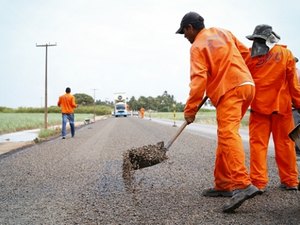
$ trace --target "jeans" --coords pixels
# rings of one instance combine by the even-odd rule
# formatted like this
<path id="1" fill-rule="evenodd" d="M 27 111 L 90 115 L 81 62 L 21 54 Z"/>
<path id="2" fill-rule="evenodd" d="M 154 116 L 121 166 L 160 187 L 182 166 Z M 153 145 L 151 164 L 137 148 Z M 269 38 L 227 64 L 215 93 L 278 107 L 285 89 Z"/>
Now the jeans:
<path id="1" fill-rule="evenodd" d="M 67 120 L 68 120 L 70 125 L 71 131 L 71 135 L 73 138 L 75 134 L 74 119 L 74 114 L 67 114 L 63 113 L 62 116 L 62 137 L 65 137 L 66 135 L 66 128 Z"/>

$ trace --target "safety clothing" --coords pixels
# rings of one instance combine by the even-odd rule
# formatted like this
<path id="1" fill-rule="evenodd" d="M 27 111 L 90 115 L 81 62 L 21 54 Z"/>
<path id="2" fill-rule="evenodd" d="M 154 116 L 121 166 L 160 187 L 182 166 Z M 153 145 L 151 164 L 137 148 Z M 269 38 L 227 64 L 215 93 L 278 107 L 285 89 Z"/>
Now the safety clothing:
<path id="1" fill-rule="evenodd" d="M 62 108 L 61 109 L 62 113 L 69 114 L 74 113 L 74 108 L 78 107 L 77 106 L 77 104 L 75 102 L 75 97 L 69 93 L 67 93 L 61 96 L 60 95 L 57 105 Z"/>
<path id="2" fill-rule="evenodd" d="M 296 159 L 295 146 L 292 140 L 288 137 L 288 133 L 294 128 L 292 113 L 284 115 L 280 114 L 274 114 L 266 115 L 253 111 L 250 115 L 249 125 L 250 145 L 250 175 L 252 183 L 260 189 L 265 189 L 268 183 L 267 154 L 268 146 L 270 135 L 272 132 L 275 148 L 276 161 L 279 173 L 280 182 L 288 186 L 298 186 L 298 175 Z"/>
<path id="3" fill-rule="evenodd" d="M 241 120 L 250 104 L 254 96 L 254 87 L 252 78 L 243 58 L 250 55 L 249 50 L 229 31 L 218 28 L 203 28 L 197 35 L 191 47 L 190 54 L 190 80 L 190 93 L 184 111 L 185 117 L 195 116 L 198 110 L 198 105 L 203 97 L 205 90 L 212 103 L 216 108 L 217 113 L 218 131 L 218 145 L 216 151 L 215 172 L 214 170 L 215 181 L 215 185 L 214 189 L 228 191 L 246 188 L 251 182 L 244 163 L 245 159 L 242 142 L 239 132 L 239 128 Z"/>
<path id="4" fill-rule="evenodd" d="M 261 189 L 265 188 L 268 182 L 267 165 L 267 152 L 270 135 L 272 132 L 275 148 L 275 155 L 281 183 L 291 187 L 298 185 L 298 174 L 296 160 L 295 145 L 288 136 L 289 132 L 294 128 L 291 106 L 292 108 L 292 103 L 296 108 L 300 109 L 300 87 L 298 83 L 294 58 L 291 52 L 285 46 L 276 44 L 266 55 L 252 58 L 247 56 L 246 61 L 251 72 L 256 88 L 255 98 L 251 104 L 251 111 L 249 124 L 250 146 L 250 175 L 252 183 Z"/>
<path id="5" fill-rule="evenodd" d="M 245 166 L 245 157 L 242 140 L 239 134 L 240 123 L 248 108 L 253 98 L 254 98 L 255 90 L 254 86 L 250 85 L 243 85 L 232 89 L 223 95 L 216 108 L 218 129 L 218 144 L 216 154 L 215 168 L 214 172 L 215 180 L 215 188 L 221 190 L 230 190 L 243 189 L 250 184 L 251 184 L 249 175 Z"/>
<path id="6" fill-rule="evenodd" d="M 217 106 L 220 99 L 226 92 L 246 82 L 253 82 L 251 75 L 243 59 L 250 56 L 249 49 L 245 46 L 229 31 L 218 28 L 211 28 L 207 29 L 205 28 L 200 31 L 196 37 L 194 42 L 191 47 L 190 52 L 190 90 L 189 97 L 186 104 L 184 112 L 185 115 L 196 115 L 198 110 L 197 106 L 203 97 L 205 91 L 214 106 Z M 220 52 L 224 52 L 224 54 L 220 54 Z"/>
<path id="7" fill-rule="evenodd" d="M 295 65 L 295 61 L 291 51 L 288 50 L 286 46 L 276 44 L 269 53 L 264 56 L 251 58 L 247 56 L 246 61 L 251 72 L 256 88 L 256 95 L 251 105 L 251 109 L 256 112 L 269 115 L 275 112 L 282 114 L 290 113 L 292 102 L 295 107 L 296 108 L 300 109 L 300 96 L 299 87 Z"/>
<path id="8" fill-rule="evenodd" d="M 142 107 L 140 110 L 140 117 L 143 118 L 144 118 L 145 109 Z"/>

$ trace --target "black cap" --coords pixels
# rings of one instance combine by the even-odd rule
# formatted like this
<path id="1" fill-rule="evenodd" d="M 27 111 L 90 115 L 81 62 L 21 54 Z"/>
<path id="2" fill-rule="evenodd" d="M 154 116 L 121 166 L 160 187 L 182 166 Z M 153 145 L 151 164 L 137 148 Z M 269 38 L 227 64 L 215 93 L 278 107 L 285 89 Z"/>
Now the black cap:
<path id="1" fill-rule="evenodd" d="M 254 30 L 253 34 L 251 35 L 246 36 L 246 38 L 250 40 L 254 40 L 254 38 L 261 38 L 265 40 L 266 40 L 270 37 L 269 36 L 273 34 L 276 38 L 280 39 L 280 36 L 273 31 L 271 26 L 270 25 L 262 24 L 261 25 L 257 25 Z"/>
<path id="2" fill-rule="evenodd" d="M 180 27 L 176 32 L 176 33 L 181 34 L 185 33 L 183 32 L 183 28 L 187 26 L 188 24 L 192 24 L 196 22 L 198 22 L 203 23 L 204 21 L 203 17 L 198 14 L 199 13 L 194 12 L 190 12 L 186 14 L 185 14 L 181 21 L 180 26 Z"/>

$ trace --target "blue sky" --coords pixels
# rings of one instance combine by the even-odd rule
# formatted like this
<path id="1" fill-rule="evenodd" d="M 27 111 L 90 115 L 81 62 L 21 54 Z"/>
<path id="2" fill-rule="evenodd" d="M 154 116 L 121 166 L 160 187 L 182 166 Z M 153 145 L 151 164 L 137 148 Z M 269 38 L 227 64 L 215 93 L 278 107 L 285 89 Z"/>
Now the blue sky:
<path id="1" fill-rule="evenodd" d="M 93 96 L 95 91 L 95 99 L 112 100 L 114 92 L 126 92 L 128 97 L 151 96 L 155 97 L 162 94 L 165 90 L 174 95 L 175 99 L 184 103 L 187 98 L 189 89 L 189 55 L 190 43 L 182 36 L 175 33 L 184 14 L 190 11 L 196 11 L 204 17 L 206 27 L 221 27 L 229 30 L 239 38 L 248 48 L 252 44 L 245 37 L 253 32 L 256 25 L 265 23 L 273 26 L 273 30 L 281 36 L 280 44 L 286 44 L 295 56 L 300 57 L 299 29 L 300 2 L 295 0 L 280 1 L 276 0 L 251 0 L 223 0 L 174 0 L 170 1 L 158 0 L 42 0 L 0 0 L 0 25 L 1 29 L 0 42 L 0 79 L 0 106 L 13 107 L 40 107 L 44 106 L 45 48 L 37 48 L 36 44 L 56 43 L 57 47 L 48 47 L 48 105 L 56 105 L 59 95 L 63 94 L 66 87 L 71 87 L 73 93 L 84 93 Z"/>

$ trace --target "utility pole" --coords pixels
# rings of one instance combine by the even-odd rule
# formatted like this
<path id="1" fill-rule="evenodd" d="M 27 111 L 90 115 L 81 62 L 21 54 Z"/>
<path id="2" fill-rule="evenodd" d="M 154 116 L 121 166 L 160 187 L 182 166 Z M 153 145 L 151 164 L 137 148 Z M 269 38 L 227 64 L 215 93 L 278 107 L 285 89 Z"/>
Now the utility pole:
<path id="1" fill-rule="evenodd" d="M 48 127 L 48 115 L 47 98 L 47 57 L 48 47 L 54 46 L 58 45 L 56 43 L 54 44 L 49 44 L 51 43 L 47 44 L 41 45 L 36 44 L 36 47 L 45 47 L 46 51 L 45 58 L 45 100 L 44 117 L 44 128 L 47 129 Z"/>
<path id="2" fill-rule="evenodd" d="M 96 122 L 95 117 L 96 117 L 95 114 L 96 114 L 95 111 L 96 101 L 95 97 L 95 93 L 97 89 L 93 89 L 93 91 L 94 95 L 93 93 L 94 99 L 94 122 Z"/>

